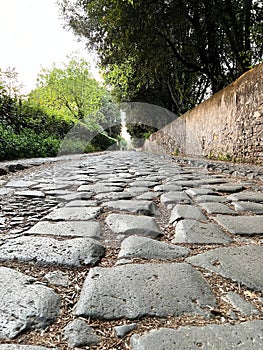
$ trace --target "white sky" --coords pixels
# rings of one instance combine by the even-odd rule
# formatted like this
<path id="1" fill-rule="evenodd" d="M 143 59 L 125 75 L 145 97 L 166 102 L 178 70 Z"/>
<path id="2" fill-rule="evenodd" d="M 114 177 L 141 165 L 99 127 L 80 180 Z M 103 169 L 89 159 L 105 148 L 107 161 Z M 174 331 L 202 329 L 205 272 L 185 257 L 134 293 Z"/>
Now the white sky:
<path id="1" fill-rule="evenodd" d="M 8 67 L 14 67 L 19 74 L 19 81 L 23 83 L 26 92 L 29 92 L 35 86 L 36 78 L 42 67 L 51 67 L 53 63 L 59 64 L 68 60 L 66 56 L 73 52 L 79 51 L 81 56 L 88 60 L 95 61 L 88 54 L 84 44 L 78 42 L 72 32 L 69 32 L 63 29 L 63 22 L 59 17 L 58 7 L 55 0 L 0 0 L 0 68 L 5 69 Z"/>

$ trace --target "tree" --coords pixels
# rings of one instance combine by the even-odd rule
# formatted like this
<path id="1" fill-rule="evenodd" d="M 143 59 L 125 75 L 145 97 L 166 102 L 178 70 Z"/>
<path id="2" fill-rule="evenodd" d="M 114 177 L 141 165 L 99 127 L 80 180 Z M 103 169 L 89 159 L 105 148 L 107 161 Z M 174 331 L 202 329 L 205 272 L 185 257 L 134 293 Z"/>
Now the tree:
<path id="1" fill-rule="evenodd" d="M 147 1 L 139 0 L 76 0 L 72 1 L 61 0 L 60 4 L 66 25 L 82 38 L 86 38 L 88 47 L 97 50 L 108 81 L 116 87 L 115 91 L 121 100 L 138 101 L 145 101 L 151 103 L 156 103 L 179 114 L 198 103 L 208 94 L 221 89 L 262 59 L 262 28 L 261 21 L 263 8 L 258 0 L 209 0 L 151 0 Z"/>

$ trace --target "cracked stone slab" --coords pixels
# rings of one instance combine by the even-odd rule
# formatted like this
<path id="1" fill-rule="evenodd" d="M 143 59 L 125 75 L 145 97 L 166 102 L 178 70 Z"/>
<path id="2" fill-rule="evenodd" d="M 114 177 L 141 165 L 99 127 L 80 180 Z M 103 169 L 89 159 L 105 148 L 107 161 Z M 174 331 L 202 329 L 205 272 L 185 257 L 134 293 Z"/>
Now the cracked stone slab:
<path id="1" fill-rule="evenodd" d="M 236 215 L 236 212 L 228 207 L 228 206 L 222 203 L 210 202 L 206 202 L 208 203 L 200 203 L 200 206 L 209 214 L 223 214 Z"/>
<path id="2" fill-rule="evenodd" d="M 58 221 L 62 220 L 73 221 L 82 221 L 94 219 L 98 217 L 101 211 L 101 207 L 61 207 L 63 208 L 59 208 L 55 209 L 46 216 L 43 218 L 46 220 L 51 220 Z"/>
<path id="3" fill-rule="evenodd" d="M 216 306 L 216 299 L 208 283 L 199 272 L 186 263 L 168 263 L 166 264 L 131 264 L 107 268 L 96 267 L 91 269 L 84 283 L 79 300 L 76 306 L 75 313 L 78 316 L 112 320 L 122 318 L 134 319 L 146 316 L 166 317 L 170 315 L 178 316 L 184 314 L 200 314 L 209 317 L 210 315 L 207 308 Z"/>
<path id="4" fill-rule="evenodd" d="M 240 213 L 245 212 L 250 212 L 256 214 L 263 214 L 263 204 L 260 203 L 241 201 L 239 202 L 235 202 L 231 203 L 234 205 L 236 211 Z"/>
<path id="5" fill-rule="evenodd" d="M 169 223 L 173 223 L 176 221 L 178 221 L 184 219 L 192 219 L 197 220 L 206 221 L 207 219 L 204 215 L 200 209 L 195 206 L 191 205 L 183 204 L 178 204 L 172 210 L 170 218 Z"/>
<path id="6" fill-rule="evenodd" d="M 34 284 L 35 279 L 10 268 L 0 267 L 0 287 L 1 291 L 0 306 L 0 339 L 12 339 L 26 329 L 39 328 L 44 328 L 55 321 L 60 311 L 60 297 L 51 289 L 45 286 L 37 284 Z"/>
<path id="7" fill-rule="evenodd" d="M 228 350 L 234 350 L 238 349 L 243 350 L 261 350 L 263 347 L 263 331 L 262 333 L 263 324 L 263 320 L 255 320 L 234 324 L 226 324 L 220 325 L 214 324 L 201 327 L 193 326 L 182 326 L 177 329 L 163 328 L 153 331 L 141 336 L 139 335 L 133 335 L 131 338 L 131 350 L 173 350 L 177 349 L 188 350 L 198 349 L 207 350 L 217 350 L 221 349 Z"/>
<path id="8" fill-rule="evenodd" d="M 230 291 L 229 290 L 226 295 L 227 298 L 232 305 L 235 310 L 237 310 L 246 316 L 256 315 L 260 315 L 261 314 L 257 308 L 255 307 L 250 303 L 245 300 L 238 294 L 234 292 Z"/>
<path id="9" fill-rule="evenodd" d="M 207 244 L 225 244 L 233 242 L 232 238 L 230 237 L 217 227 L 217 225 L 210 223 L 202 223 L 198 221 L 189 219 L 186 219 L 181 221 L 176 224 L 175 236 L 172 241 L 172 243 L 184 243 Z"/>
<path id="10" fill-rule="evenodd" d="M 263 234 L 263 216 L 234 216 L 236 217 L 225 215 L 219 215 L 221 214 L 214 216 L 214 220 L 225 229 L 231 233 L 237 235 L 249 235 L 253 236 L 254 235 L 259 235 Z"/>
<path id="11" fill-rule="evenodd" d="M 33 262 L 37 264 L 57 265 L 77 267 L 85 265 L 92 265 L 99 261 L 102 256 L 104 255 L 105 249 L 97 240 L 90 239 L 78 238 L 63 240 L 58 240 L 51 238 L 41 237 L 24 236 L 7 240 L 1 244 L 0 255 L 0 261 L 10 261 Z"/>
<path id="12" fill-rule="evenodd" d="M 187 194 L 183 192 L 175 192 L 171 191 L 173 192 L 167 192 L 161 195 L 160 199 L 162 203 L 166 204 L 165 205 L 182 203 L 189 204 L 190 204 L 191 201 Z"/>
<path id="13" fill-rule="evenodd" d="M 256 291 L 263 291 L 263 246 L 247 245 L 248 246 L 236 247 L 217 248 L 204 253 L 198 254 L 185 260 L 190 263 L 196 266 L 200 266 L 210 271 L 218 273 L 224 277 L 240 283 Z"/>
<path id="14" fill-rule="evenodd" d="M 181 247 L 166 243 L 157 241 L 146 237 L 136 236 L 131 236 L 123 240 L 121 245 L 121 249 L 118 255 L 118 259 L 129 258 L 155 259 L 166 260 L 170 260 L 178 258 L 189 254 L 191 250 L 187 248 Z"/>
<path id="15" fill-rule="evenodd" d="M 67 236 L 82 237 L 100 239 L 102 234 L 102 229 L 99 223 L 94 221 L 59 221 L 61 222 L 53 221 L 40 221 L 35 225 L 28 230 L 23 233 L 25 235 L 31 234 L 34 235 L 38 234 L 39 235 Z"/>
<path id="16" fill-rule="evenodd" d="M 114 209 L 136 213 L 146 215 L 154 215 L 157 213 L 157 209 L 156 205 L 152 201 L 140 200 L 120 200 L 118 201 L 111 201 L 103 203 L 103 206 Z"/>
<path id="17" fill-rule="evenodd" d="M 157 224 L 154 218 L 146 216 L 142 216 L 115 214 L 110 214 L 106 219 L 106 223 L 112 231 L 113 233 L 121 235 L 133 235 L 137 234 L 143 236 L 148 236 L 154 238 L 159 237 L 162 233 L 160 228 Z"/>
<path id="18" fill-rule="evenodd" d="M 227 197 L 229 200 L 234 201 L 244 201 L 259 202 L 263 202 L 263 194 L 262 192 L 244 191 L 236 194 L 232 194 Z"/>

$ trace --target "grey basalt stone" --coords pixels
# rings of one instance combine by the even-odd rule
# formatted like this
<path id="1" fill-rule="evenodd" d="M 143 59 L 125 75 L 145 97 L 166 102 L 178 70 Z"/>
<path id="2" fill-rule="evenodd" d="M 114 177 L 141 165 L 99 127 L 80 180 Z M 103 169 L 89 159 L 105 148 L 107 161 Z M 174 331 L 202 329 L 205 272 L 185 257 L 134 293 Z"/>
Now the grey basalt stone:
<path id="1" fill-rule="evenodd" d="M 223 214 L 236 215 L 236 212 L 228 207 L 228 206 L 222 203 L 210 202 L 206 202 L 208 203 L 200 203 L 200 206 L 209 214 Z"/>
<path id="2" fill-rule="evenodd" d="M 137 328 L 137 324 L 135 323 L 131 323 L 133 324 L 128 324 L 119 326 L 115 326 L 114 328 L 115 334 L 116 334 L 118 338 L 122 338 L 126 335 L 133 330 Z"/>
<path id="3" fill-rule="evenodd" d="M 182 203 L 189 204 L 192 202 L 185 192 L 178 192 L 170 191 L 172 192 L 167 192 L 161 195 L 160 199 L 162 203 L 166 204 L 165 205 Z"/>
<path id="4" fill-rule="evenodd" d="M 225 295 L 230 302 L 234 308 L 236 310 L 237 310 L 246 316 L 256 315 L 260 315 L 261 314 L 259 310 L 250 303 L 245 300 L 238 294 L 234 292 L 230 291 Z"/>
<path id="5" fill-rule="evenodd" d="M 69 347 L 73 348 L 83 346 L 87 346 L 96 345 L 99 343 L 100 339 L 96 334 L 94 330 L 83 320 L 79 319 L 76 319 L 68 324 L 63 330 L 64 337 L 67 339 L 68 345 Z"/>
<path id="6" fill-rule="evenodd" d="M 80 238 L 61 240 L 43 237 L 24 236 L 7 240 L 0 245 L 0 261 L 9 261 L 34 262 L 41 265 L 45 264 L 50 265 L 58 265 L 76 267 L 87 265 L 92 265 L 99 261 L 102 256 L 104 255 L 105 249 L 97 240 Z"/>
<path id="7" fill-rule="evenodd" d="M 162 233 L 160 228 L 157 224 L 154 218 L 146 216 L 141 216 L 121 214 L 109 214 L 106 219 L 106 223 L 112 231 L 113 233 L 121 235 L 133 235 L 137 234 L 141 236 L 146 236 L 154 238 L 159 237 Z"/>
<path id="8" fill-rule="evenodd" d="M 192 350 L 196 349 L 209 350 L 237 350 L 235 349 L 244 350 L 261 350 L 263 347 L 263 334 L 262 330 L 263 326 L 263 320 L 256 320 L 252 321 L 249 321 L 238 324 L 224 324 L 220 325 L 214 324 L 201 327 L 193 326 L 184 326 L 177 329 L 162 328 L 141 336 L 137 335 L 133 335 L 131 338 L 131 350 Z"/>
<path id="9" fill-rule="evenodd" d="M 192 205 L 182 204 L 178 204 L 172 210 L 170 218 L 169 223 L 173 223 L 182 219 L 191 219 L 203 221 L 206 221 L 207 219 L 202 212 L 198 207 Z"/>
<path id="10" fill-rule="evenodd" d="M 101 226 L 98 222 L 92 221 L 58 221 L 60 222 L 54 221 L 41 221 L 34 225 L 28 230 L 23 233 L 25 235 L 40 235 L 63 236 L 84 237 L 89 238 L 100 239 L 102 234 L 102 230 Z"/>
<path id="11" fill-rule="evenodd" d="M 156 205 L 152 201 L 140 200 L 119 200 L 117 201 L 109 201 L 104 203 L 103 206 L 117 210 L 131 212 L 146 215 L 154 215 L 157 213 L 157 209 Z"/>
<path id="12" fill-rule="evenodd" d="M 214 216 L 214 220 L 225 229 L 231 233 L 237 235 L 246 235 L 250 236 L 257 235 L 262 235 L 263 233 L 263 216 L 239 216 L 219 215 L 221 214 Z"/>
<path id="13" fill-rule="evenodd" d="M 35 198 L 33 197 L 40 198 L 44 198 L 45 196 L 45 195 L 42 191 L 34 190 L 26 190 L 22 191 L 16 191 L 15 194 L 17 196 L 25 197 L 29 197 L 30 199 L 30 197 Z"/>
<path id="14" fill-rule="evenodd" d="M 200 195 L 195 198 L 195 201 L 199 203 L 205 203 L 209 202 L 224 203 L 229 201 L 229 200 L 222 196 L 212 195 Z"/>
<path id="15" fill-rule="evenodd" d="M 119 259 L 128 258 L 134 258 L 151 259 L 170 260 L 175 259 L 179 257 L 184 256 L 190 253 L 190 249 L 185 248 L 162 242 L 157 241 L 146 237 L 136 236 L 131 236 L 122 241 L 121 248 L 118 257 Z"/>
<path id="16" fill-rule="evenodd" d="M 236 194 L 232 194 L 227 197 L 229 200 L 234 201 L 244 201 L 259 202 L 263 202 L 263 192 L 244 191 L 243 191 Z"/>
<path id="17" fill-rule="evenodd" d="M 263 246 L 249 245 L 246 246 L 236 247 L 217 248 L 204 253 L 198 254 L 185 260 L 193 265 L 202 267 L 210 271 L 215 272 L 226 278 L 229 278 L 250 288 L 257 291 L 263 291 Z"/>
<path id="18" fill-rule="evenodd" d="M 240 213 L 245 212 L 250 212 L 256 214 L 263 214 L 263 204 L 259 203 L 242 201 L 238 201 L 240 202 L 235 202 L 231 203 L 234 205 L 236 211 Z"/>
<path id="19" fill-rule="evenodd" d="M 77 221 L 77 220 L 81 221 L 95 219 L 99 215 L 101 211 L 101 207 L 61 207 L 63 208 L 59 208 L 55 209 L 44 218 L 44 219 L 48 220 L 59 221 L 63 220 L 72 221 Z"/>
<path id="20" fill-rule="evenodd" d="M 69 282 L 69 277 L 67 273 L 63 272 L 58 270 L 59 271 L 51 271 L 44 276 L 45 279 L 52 285 L 61 286 L 65 287 L 68 286 Z"/>
<path id="21" fill-rule="evenodd" d="M 176 233 L 174 239 L 171 241 L 174 243 L 179 243 L 212 244 L 225 244 L 233 242 L 232 238 L 230 237 L 221 230 L 219 228 L 217 225 L 210 223 L 202 223 L 195 220 L 187 219 L 177 222 L 175 231 Z"/>
<path id="22" fill-rule="evenodd" d="M 36 281 L 31 277 L 9 268 L 4 267 L 0 267 L 0 288 L 1 292 L 0 305 L 0 339 L 11 339 L 15 337 L 23 331 L 27 329 L 38 328 L 44 328 L 55 321 L 60 311 L 60 298 L 53 290 L 45 286 L 33 283 Z"/>
<path id="23" fill-rule="evenodd" d="M 129 199 L 133 198 L 133 195 L 131 193 L 127 192 L 103 192 L 105 193 L 100 193 L 95 196 L 96 199 L 100 201 L 114 200 Z"/>
<path id="24" fill-rule="evenodd" d="M 84 283 L 79 300 L 75 309 L 75 314 L 78 316 L 112 320 L 122 318 L 133 319 L 148 316 L 166 317 L 170 315 L 178 316 L 184 314 L 199 314 L 209 317 L 210 314 L 208 309 L 217 306 L 216 300 L 209 285 L 200 273 L 189 265 L 185 263 L 168 263 L 164 264 L 131 264 L 107 268 L 96 267 L 91 269 Z"/>

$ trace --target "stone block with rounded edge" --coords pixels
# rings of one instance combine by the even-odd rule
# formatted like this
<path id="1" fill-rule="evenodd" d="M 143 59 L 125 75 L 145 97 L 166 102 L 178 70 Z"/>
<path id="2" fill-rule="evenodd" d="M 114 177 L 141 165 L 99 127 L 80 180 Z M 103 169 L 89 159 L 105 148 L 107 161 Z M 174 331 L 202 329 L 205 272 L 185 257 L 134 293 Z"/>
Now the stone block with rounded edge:
<path id="1" fill-rule="evenodd" d="M 100 340 L 93 329 L 83 320 L 79 319 L 76 319 L 68 324 L 63 330 L 64 336 L 67 339 L 69 347 L 76 348 L 74 347 L 84 346 L 97 345 Z"/>

